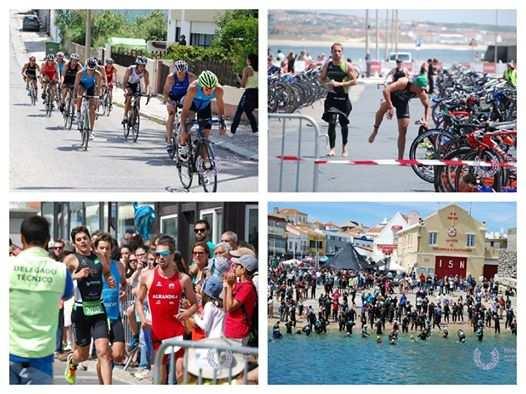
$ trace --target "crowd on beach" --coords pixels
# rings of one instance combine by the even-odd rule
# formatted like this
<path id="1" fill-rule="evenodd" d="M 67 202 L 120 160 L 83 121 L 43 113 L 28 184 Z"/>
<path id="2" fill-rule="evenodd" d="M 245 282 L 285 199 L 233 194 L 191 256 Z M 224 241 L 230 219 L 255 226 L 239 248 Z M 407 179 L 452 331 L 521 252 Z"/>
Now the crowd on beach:
<path id="1" fill-rule="evenodd" d="M 482 277 L 477 280 L 469 274 L 466 278 L 448 277 L 438 278 L 432 275 L 413 272 L 409 275 L 380 272 L 360 272 L 327 268 L 315 269 L 280 265 L 269 270 L 268 310 L 269 318 L 274 319 L 272 337 L 276 339 L 282 338 L 280 323 L 284 324 L 286 334 L 325 334 L 330 328 L 350 337 L 356 335 L 366 338 L 371 336 L 381 343 L 385 334 L 391 344 L 396 344 L 401 335 L 407 335 L 412 340 L 426 340 L 433 334 L 448 338 L 450 330 L 455 329 L 458 341 L 464 342 L 470 330 L 480 342 L 486 333 L 492 331 L 498 336 L 502 330 L 517 335 L 517 322 L 513 304 L 515 293 L 513 289 L 505 288 L 493 279 L 488 280 Z"/>

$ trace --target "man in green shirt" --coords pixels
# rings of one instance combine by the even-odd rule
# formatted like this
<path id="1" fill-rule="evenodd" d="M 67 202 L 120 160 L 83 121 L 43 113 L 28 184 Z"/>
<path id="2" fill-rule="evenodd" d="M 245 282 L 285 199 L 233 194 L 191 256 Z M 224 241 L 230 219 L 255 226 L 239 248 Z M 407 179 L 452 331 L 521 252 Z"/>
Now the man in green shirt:
<path id="1" fill-rule="evenodd" d="M 503 78 L 505 80 L 509 83 L 514 87 L 516 87 L 517 79 L 517 73 L 514 62 L 512 61 L 508 63 L 507 64 L 507 69 L 504 71 Z"/>
<path id="2" fill-rule="evenodd" d="M 10 384 L 51 384 L 53 379 L 53 354 L 55 347 L 59 308 L 59 299 L 66 300 L 73 296 L 73 284 L 71 276 L 64 265 L 50 258 L 45 248 L 50 239 L 49 224 L 47 220 L 40 216 L 32 216 L 24 220 L 21 226 L 21 235 L 23 250 L 18 256 L 10 258 L 9 262 L 10 294 L 9 298 L 10 308 L 10 356 Z"/>

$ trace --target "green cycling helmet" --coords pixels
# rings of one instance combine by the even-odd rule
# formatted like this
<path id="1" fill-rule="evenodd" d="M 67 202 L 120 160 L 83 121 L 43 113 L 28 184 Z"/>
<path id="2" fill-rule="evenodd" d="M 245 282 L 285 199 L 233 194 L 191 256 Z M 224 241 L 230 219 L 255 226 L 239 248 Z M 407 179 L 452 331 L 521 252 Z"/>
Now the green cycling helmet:
<path id="1" fill-rule="evenodd" d="M 421 74 L 414 78 L 414 83 L 419 87 L 423 89 L 427 88 L 428 86 L 428 79 L 426 75 L 422 74 Z"/>
<path id="2" fill-rule="evenodd" d="M 215 88 L 218 84 L 218 78 L 213 72 L 206 70 L 202 72 L 201 73 L 198 78 L 198 82 L 201 87 L 211 88 Z"/>

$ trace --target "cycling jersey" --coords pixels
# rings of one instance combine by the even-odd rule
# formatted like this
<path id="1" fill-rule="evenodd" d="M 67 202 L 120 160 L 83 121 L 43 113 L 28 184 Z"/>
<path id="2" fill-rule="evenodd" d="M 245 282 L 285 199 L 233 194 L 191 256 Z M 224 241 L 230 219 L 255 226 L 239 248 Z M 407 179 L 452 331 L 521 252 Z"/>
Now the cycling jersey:
<path id="1" fill-rule="evenodd" d="M 56 63 L 49 64 L 48 62 L 45 62 L 41 69 L 41 74 L 46 77 L 50 80 L 56 80 L 57 78 L 57 70 Z"/>
<path id="2" fill-rule="evenodd" d="M 87 95 L 91 96 L 95 95 L 95 91 L 96 79 L 95 73 L 94 72 L 92 76 L 88 75 L 87 70 L 88 69 L 84 68 L 80 79 L 80 85 L 86 90 L 87 94 Z"/>
<path id="3" fill-rule="evenodd" d="M 131 71 L 127 82 L 130 84 L 136 84 L 140 82 L 140 81 L 144 76 L 145 70 L 141 73 L 137 73 L 137 66 L 134 65 L 129 68 Z"/>
<path id="4" fill-rule="evenodd" d="M 176 73 L 173 74 L 174 80 L 174 82 L 171 88 L 169 96 L 173 101 L 180 101 L 185 95 L 190 84 L 188 72 L 186 72 L 183 80 L 179 80 Z"/>
<path id="5" fill-rule="evenodd" d="M 36 79 L 36 75 L 37 65 L 36 63 L 32 65 L 33 64 L 29 63 L 26 65 L 25 74 L 31 79 Z"/>
<path id="6" fill-rule="evenodd" d="M 57 66 L 58 73 L 61 77 L 64 74 L 65 62 L 56 62 Z"/>
<path id="7" fill-rule="evenodd" d="M 105 65 L 104 70 L 108 84 L 112 84 L 113 80 L 114 70 L 115 72 L 115 67 L 112 65 L 110 65 L 109 70 L 107 65 L 106 67 Z"/>
<path id="8" fill-rule="evenodd" d="M 169 278 L 165 277 L 160 274 L 160 268 L 154 269 L 154 275 L 152 283 L 148 293 L 148 302 L 150 307 L 152 318 L 152 335 L 153 349 L 157 351 L 163 339 L 184 335 L 184 325 L 175 317 L 179 312 L 180 303 L 183 291 L 180 282 L 180 274 L 177 272 Z"/>
<path id="9" fill-rule="evenodd" d="M 210 106 L 211 101 L 216 98 L 216 95 L 215 90 L 209 95 L 205 95 L 201 86 L 197 85 L 197 92 L 193 99 L 193 103 L 192 107 L 195 107 L 197 111 L 200 111 Z"/>
<path id="10" fill-rule="evenodd" d="M 80 71 L 81 67 L 79 63 L 77 63 L 75 67 L 71 69 L 71 63 L 68 63 L 66 67 L 65 66 L 64 77 L 64 84 L 70 87 L 74 85 L 77 73 Z"/>
<path id="11" fill-rule="evenodd" d="M 115 320 L 120 319 L 120 304 L 119 297 L 121 281 L 121 275 L 116 261 L 112 260 L 110 268 L 112 276 L 115 282 L 115 286 L 113 288 L 109 287 L 109 286 L 106 280 L 104 280 L 103 285 L 102 295 L 104 306 L 106 310 L 106 314 L 110 320 Z"/>

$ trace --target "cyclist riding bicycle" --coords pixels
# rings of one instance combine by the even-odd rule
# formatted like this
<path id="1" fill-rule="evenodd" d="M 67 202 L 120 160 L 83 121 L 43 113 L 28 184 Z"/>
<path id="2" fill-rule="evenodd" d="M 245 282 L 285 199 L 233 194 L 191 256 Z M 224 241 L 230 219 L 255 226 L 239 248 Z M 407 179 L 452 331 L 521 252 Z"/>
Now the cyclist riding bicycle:
<path id="1" fill-rule="evenodd" d="M 77 74 L 82 70 L 82 66 L 79 62 L 80 58 L 78 54 L 74 53 L 70 55 L 70 60 L 65 64 L 61 82 L 61 100 L 60 111 L 62 112 L 65 107 L 65 101 L 68 90 L 73 90 Z"/>
<path id="2" fill-rule="evenodd" d="M 40 71 L 40 67 L 36 62 L 36 56 L 29 56 L 29 62 L 24 65 L 21 72 L 24 80 L 26 83 L 26 89 L 29 95 L 29 83 L 31 82 L 36 92 L 38 88 L 37 82 L 37 78 Z"/>
<path id="3" fill-rule="evenodd" d="M 58 76 L 57 67 L 54 56 L 50 54 L 46 57 L 46 61 L 42 64 L 41 69 L 41 85 L 43 90 L 42 95 L 42 99 L 45 100 L 46 98 L 46 89 L 49 82 L 50 88 L 52 93 L 55 98 L 56 96 L 56 85 L 58 81 Z"/>
<path id="4" fill-rule="evenodd" d="M 166 125 L 165 141 L 167 145 L 167 150 L 171 150 L 172 146 L 170 143 L 173 133 L 173 127 L 174 119 L 176 114 L 177 108 L 182 108 L 182 98 L 186 95 L 189 85 L 197 78 L 194 74 L 188 71 L 188 66 L 186 62 L 182 60 L 174 61 L 174 71 L 168 75 L 165 83 L 163 92 L 168 114 Z"/>
<path id="5" fill-rule="evenodd" d="M 204 138 L 208 138 L 211 129 L 211 125 L 210 121 L 212 116 L 211 103 L 213 99 L 216 99 L 216 105 L 220 123 L 220 135 L 224 135 L 226 131 L 226 125 L 224 119 L 224 112 L 223 87 L 219 84 L 217 76 L 211 71 L 205 70 L 199 75 L 198 79 L 190 84 L 187 93 L 183 99 L 183 107 L 181 115 L 181 132 L 179 138 L 179 145 L 178 149 L 179 157 L 184 160 L 188 158 L 189 150 L 187 144 L 191 123 L 196 113 L 199 126 L 203 129 Z"/>
<path id="6" fill-rule="evenodd" d="M 56 60 L 58 76 L 59 76 L 59 81 L 61 80 L 64 74 L 64 69 L 66 62 L 64 58 L 64 53 L 62 52 L 57 52 L 55 56 L 56 56 Z"/>
<path id="7" fill-rule="evenodd" d="M 108 93 L 111 102 L 112 97 L 112 93 L 114 81 L 116 81 L 117 77 L 117 70 L 113 64 L 113 59 L 111 58 L 107 58 L 105 62 L 104 71 L 106 78 Z"/>
<path id="8" fill-rule="evenodd" d="M 147 93 L 149 89 L 149 74 L 146 69 L 147 59 L 142 56 L 138 56 L 134 65 L 130 66 L 125 73 L 123 80 L 123 86 L 125 90 L 125 103 L 124 114 L 122 124 L 125 125 L 127 121 L 128 113 L 131 106 L 131 96 L 141 92 L 140 84 L 141 80 L 144 80 L 145 90 Z"/>
<path id="9" fill-rule="evenodd" d="M 96 70 L 97 66 L 97 62 L 95 58 L 89 58 L 86 63 L 86 65 L 81 71 L 77 73 L 74 87 L 75 97 L 77 97 L 77 119 L 80 119 L 80 113 L 83 93 L 89 96 L 99 96 L 101 87 L 103 83 L 101 74 Z M 96 97 L 89 97 L 89 113 L 90 129 L 93 130 L 96 116 L 96 111 L 98 100 Z"/>

